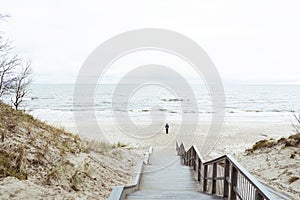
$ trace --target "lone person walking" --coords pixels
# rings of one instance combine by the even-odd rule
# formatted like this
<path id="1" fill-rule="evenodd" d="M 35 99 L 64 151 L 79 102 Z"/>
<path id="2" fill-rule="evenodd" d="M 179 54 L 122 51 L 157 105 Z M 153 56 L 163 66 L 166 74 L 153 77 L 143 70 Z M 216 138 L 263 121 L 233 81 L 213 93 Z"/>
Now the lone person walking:
<path id="1" fill-rule="evenodd" d="M 165 126 L 166 132 L 166 134 L 168 134 L 169 124 L 167 122 Z"/>

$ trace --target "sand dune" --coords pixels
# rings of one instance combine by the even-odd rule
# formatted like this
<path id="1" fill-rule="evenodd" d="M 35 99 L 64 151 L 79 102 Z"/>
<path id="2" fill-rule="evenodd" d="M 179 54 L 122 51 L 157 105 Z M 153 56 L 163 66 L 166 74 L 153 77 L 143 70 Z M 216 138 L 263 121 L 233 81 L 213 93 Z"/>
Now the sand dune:
<path id="1" fill-rule="evenodd" d="M 0 104 L 0 131 L 1 135 L 0 150 L 0 199 L 106 199 L 114 185 L 125 185 L 130 183 L 132 175 L 138 160 L 140 160 L 143 153 L 143 149 L 133 148 L 124 144 L 120 143 L 109 144 L 96 141 L 83 140 L 77 135 L 70 134 L 64 130 L 52 127 L 21 112 L 13 110 L 8 106 Z"/>

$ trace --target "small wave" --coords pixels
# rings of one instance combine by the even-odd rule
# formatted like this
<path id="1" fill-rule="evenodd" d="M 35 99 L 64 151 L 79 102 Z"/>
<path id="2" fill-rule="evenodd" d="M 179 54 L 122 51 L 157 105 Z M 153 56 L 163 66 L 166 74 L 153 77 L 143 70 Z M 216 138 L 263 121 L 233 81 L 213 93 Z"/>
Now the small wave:
<path id="1" fill-rule="evenodd" d="M 77 112 L 82 112 L 80 111 L 85 112 L 90 111 L 94 111 L 94 109 L 80 109 L 76 108 L 78 109 L 71 109 L 68 111 Z"/>
<path id="2" fill-rule="evenodd" d="M 282 112 L 290 112 L 290 110 L 286 110 L 276 109 L 271 109 L 264 111 L 267 112 L 273 112 L 277 113 Z"/>
<path id="3" fill-rule="evenodd" d="M 203 112 L 190 111 L 184 111 L 184 113 L 201 113 Z"/>
<path id="4" fill-rule="evenodd" d="M 173 102 L 183 101 L 183 99 L 179 99 L 175 98 L 176 99 L 162 99 L 162 101 Z"/>
<path id="5" fill-rule="evenodd" d="M 54 108 L 50 110 L 57 111 L 71 111 L 74 109 L 70 108 Z"/>
<path id="6" fill-rule="evenodd" d="M 161 111 L 169 111 L 167 109 L 161 108 L 157 110 Z"/>
<path id="7" fill-rule="evenodd" d="M 245 110 L 245 112 L 262 112 L 262 110 Z"/>
<path id="8" fill-rule="evenodd" d="M 282 111 L 278 109 L 275 109 L 271 110 L 271 112 L 282 112 Z"/>
<path id="9" fill-rule="evenodd" d="M 116 109 L 113 111 L 118 112 L 127 112 L 127 110 Z"/>
<path id="10" fill-rule="evenodd" d="M 142 112 L 149 112 L 151 110 L 143 109 Z"/>
<path id="11" fill-rule="evenodd" d="M 55 99 L 55 97 L 39 97 L 38 99 L 48 100 L 53 99 Z"/>
<path id="12" fill-rule="evenodd" d="M 170 111 L 170 113 L 178 113 L 175 111 Z"/>
<path id="13" fill-rule="evenodd" d="M 239 107 L 235 106 L 226 106 L 225 108 L 233 109 L 237 109 Z"/>
<path id="14" fill-rule="evenodd" d="M 282 109 L 283 110 L 277 109 L 271 109 L 273 110 L 268 110 L 268 112 L 289 112 L 293 113 L 296 111 L 292 110 Z"/>

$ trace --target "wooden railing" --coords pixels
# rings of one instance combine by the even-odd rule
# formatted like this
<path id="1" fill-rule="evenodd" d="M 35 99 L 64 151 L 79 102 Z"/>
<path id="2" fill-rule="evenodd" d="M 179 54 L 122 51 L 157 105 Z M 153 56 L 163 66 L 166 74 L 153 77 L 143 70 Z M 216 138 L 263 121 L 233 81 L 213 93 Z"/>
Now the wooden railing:
<path id="1" fill-rule="evenodd" d="M 270 192 L 255 178 L 242 166 L 231 156 L 227 155 L 222 156 L 213 160 L 204 162 L 204 160 L 199 152 L 198 148 L 194 145 L 187 149 L 184 143 L 179 144 L 176 141 L 176 146 L 177 154 L 182 158 L 185 165 L 191 166 L 196 174 L 202 190 L 203 192 L 208 193 L 232 200 L 240 199 L 241 200 L 273 200 L 274 198 Z"/>
<path id="2" fill-rule="evenodd" d="M 120 200 L 124 199 L 126 195 L 135 191 L 138 189 L 140 182 L 143 169 L 143 166 L 148 164 L 149 160 L 149 157 L 153 150 L 153 149 L 151 146 L 148 151 L 145 154 L 143 160 L 139 161 L 136 167 L 135 172 L 132 179 L 132 184 L 127 186 L 114 186 L 112 192 L 110 193 L 109 200 Z"/>

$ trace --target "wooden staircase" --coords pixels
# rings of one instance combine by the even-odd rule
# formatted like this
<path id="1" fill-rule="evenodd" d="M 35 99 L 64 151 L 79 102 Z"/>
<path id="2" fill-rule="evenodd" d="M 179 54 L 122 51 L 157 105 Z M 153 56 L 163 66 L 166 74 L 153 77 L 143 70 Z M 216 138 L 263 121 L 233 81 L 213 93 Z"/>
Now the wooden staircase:
<path id="1" fill-rule="evenodd" d="M 170 148 L 159 150 L 157 152 L 157 147 L 156 150 L 150 157 L 149 165 L 144 166 L 143 174 L 141 180 L 139 190 L 124 197 L 129 200 L 144 199 L 202 199 L 206 200 L 211 199 L 221 199 L 218 197 L 202 193 L 199 190 L 199 186 L 196 180 L 190 167 L 183 165 L 181 158 L 177 156 L 175 150 Z"/>
<path id="2" fill-rule="evenodd" d="M 114 200 L 129 199 L 127 200 L 146 199 L 201 199 L 205 200 L 214 199 L 247 200 L 277 200 L 282 199 L 289 200 L 290 198 L 284 194 L 278 192 L 262 184 L 254 177 L 230 155 L 225 155 L 209 161 L 204 161 L 198 149 L 195 145 L 187 148 L 184 143 L 180 143 L 176 142 L 176 152 L 173 147 L 155 148 L 152 154 L 152 146 L 145 156 L 144 160 L 138 163 L 136 171 L 133 178 L 132 185 L 126 186 L 118 186 L 114 187 L 109 199 Z"/>

